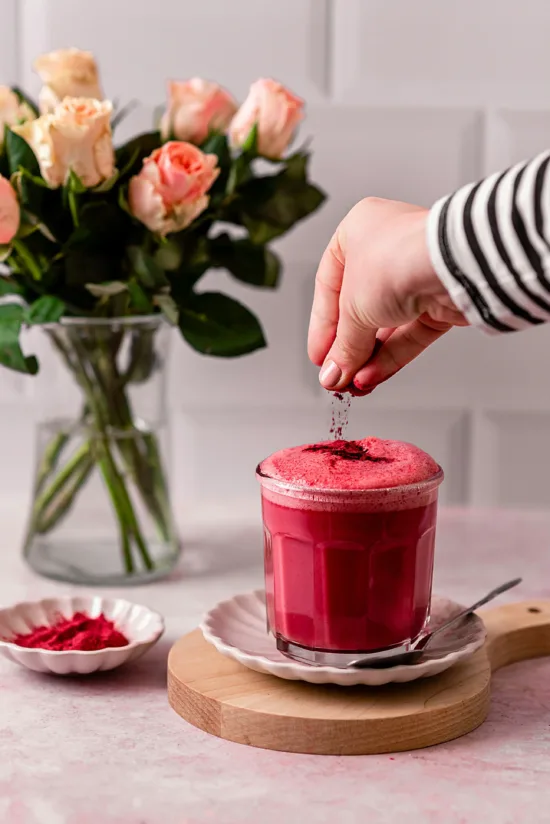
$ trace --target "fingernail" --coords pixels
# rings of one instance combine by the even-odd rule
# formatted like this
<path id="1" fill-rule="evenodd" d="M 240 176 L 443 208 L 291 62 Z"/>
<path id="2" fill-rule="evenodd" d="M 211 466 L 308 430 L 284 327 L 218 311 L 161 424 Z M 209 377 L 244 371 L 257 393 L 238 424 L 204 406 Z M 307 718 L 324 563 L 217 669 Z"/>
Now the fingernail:
<path id="1" fill-rule="evenodd" d="M 342 372 L 335 362 L 329 360 L 323 367 L 320 372 L 319 379 L 320 382 L 323 387 L 329 389 L 337 385 L 342 376 Z"/>

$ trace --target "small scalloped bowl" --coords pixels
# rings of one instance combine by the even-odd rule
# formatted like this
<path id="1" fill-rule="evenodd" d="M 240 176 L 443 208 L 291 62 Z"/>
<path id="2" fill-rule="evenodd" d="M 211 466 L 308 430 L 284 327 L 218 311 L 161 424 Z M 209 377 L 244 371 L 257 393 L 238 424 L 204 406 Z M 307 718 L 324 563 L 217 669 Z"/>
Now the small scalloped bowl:
<path id="1" fill-rule="evenodd" d="M 0 609 L 0 652 L 4 657 L 33 671 L 61 675 L 85 675 L 100 671 L 110 670 L 141 657 L 157 642 L 164 632 L 164 622 L 162 616 L 146 607 L 121 599 L 75 596 L 60 597 L 31 602 L 21 602 L 12 607 Z M 57 651 L 21 647 L 7 640 L 17 634 L 26 633 L 39 626 L 52 624 L 59 613 L 68 619 L 77 612 L 84 612 L 92 617 L 104 613 L 130 641 L 128 646 L 90 651 Z"/>

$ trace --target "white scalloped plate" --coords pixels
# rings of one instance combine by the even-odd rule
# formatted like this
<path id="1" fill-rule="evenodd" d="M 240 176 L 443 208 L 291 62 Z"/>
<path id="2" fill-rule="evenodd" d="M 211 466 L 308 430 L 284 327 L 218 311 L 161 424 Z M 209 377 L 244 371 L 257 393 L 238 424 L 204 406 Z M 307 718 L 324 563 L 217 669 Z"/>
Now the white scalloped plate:
<path id="1" fill-rule="evenodd" d="M 64 675 L 84 675 L 99 671 L 107 671 L 139 658 L 155 644 L 164 632 L 164 622 L 162 616 L 146 607 L 119 598 L 104 598 L 97 596 L 66 597 L 45 599 L 33 602 L 21 602 L 9 608 L 0 609 L 0 655 L 33 671 Z M 25 633 L 38 626 L 51 625 L 60 614 L 68 618 L 77 612 L 84 612 L 93 617 L 102 613 L 114 622 L 117 628 L 124 633 L 130 642 L 127 646 L 90 651 L 55 651 L 36 648 L 24 648 L 8 640 L 18 633 Z"/>
<path id="2" fill-rule="evenodd" d="M 469 657 L 484 644 L 486 635 L 485 626 L 477 614 L 445 633 L 445 648 L 451 651 L 443 657 L 426 661 L 413 665 L 403 665 L 382 669 L 345 669 L 323 666 L 313 666 L 292 661 L 277 650 L 274 638 L 266 633 L 265 591 L 259 590 L 249 593 L 238 595 L 217 605 L 204 617 L 201 627 L 204 637 L 222 654 L 237 661 L 250 669 L 289 680 L 301 680 L 317 684 L 333 683 L 342 686 L 366 685 L 377 686 L 395 682 L 403 683 L 440 674 L 458 662 Z M 432 611 L 431 626 L 435 628 L 463 608 L 449 599 L 433 596 L 432 601 Z"/>

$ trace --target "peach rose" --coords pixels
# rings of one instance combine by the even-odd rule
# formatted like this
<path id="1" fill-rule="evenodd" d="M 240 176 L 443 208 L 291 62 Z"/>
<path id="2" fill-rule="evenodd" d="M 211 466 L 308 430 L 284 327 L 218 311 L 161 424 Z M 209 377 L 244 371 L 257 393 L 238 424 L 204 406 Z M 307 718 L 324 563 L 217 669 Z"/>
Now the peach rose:
<path id="1" fill-rule="evenodd" d="M 28 142 L 37 157 L 42 175 L 49 185 L 56 188 L 65 183 L 71 170 L 75 172 L 86 187 L 90 188 L 113 176 L 115 169 L 115 161 L 110 122 L 112 110 L 111 101 L 99 101 L 94 99 L 74 98 L 67 98 L 56 107 L 53 113 L 28 122 L 13 129 Z"/>
<path id="2" fill-rule="evenodd" d="M 178 140 L 201 144 L 212 130 L 222 131 L 228 126 L 237 109 L 236 103 L 230 94 L 218 84 L 199 78 L 194 78 L 187 81 L 169 83 L 167 108 L 161 120 L 161 133 L 164 140 L 172 136 Z"/>
<path id="3" fill-rule="evenodd" d="M 132 214 L 152 231 L 164 236 L 182 230 L 207 208 L 209 201 L 208 192 L 218 175 L 217 156 L 212 154 L 206 154 L 190 143 L 173 141 L 165 144 L 144 160 L 142 169 L 139 174 L 131 179 L 129 186 L 129 203 Z"/>
<path id="4" fill-rule="evenodd" d="M 99 81 L 97 65 L 92 53 L 74 48 L 56 50 L 40 56 L 35 60 L 34 67 L 44 84 L 39 96 L 39 106 L 41 113 L 50 113 L 66 97 L 78 97 L 102 100 L 103 96 Z"/>
<path id="5" fill-rule="evenodd" d="M 0 175 L 0 244 L 4 245 L 10 243 L 15 236 L 19 227 L 20 219 L 20 209 L 16 194 L 9 181 Z"/>
<path id="6" fill-rule="evenodd" d="M 271 159 L 280 159 L 291 141 L 298 124 L 303 118 L 303 101 L 292 93 L 281 84 L 271 79 L 258 79 L 250 88 L 248 96 L 231 123 L 229 129 L 229 137 L 233 146 L 241 148 L 253 127 L 257 123 L 258 154 Z"/>
<path id="7" fill-rule="evenodd" d="M 11 127 L 35 118 L 35 115 L 29 105 L 20 101 L 16 94 L 7 86 L 0 86 L 0 148 L 3 142 L 4 136 L 5 126 Z"/>

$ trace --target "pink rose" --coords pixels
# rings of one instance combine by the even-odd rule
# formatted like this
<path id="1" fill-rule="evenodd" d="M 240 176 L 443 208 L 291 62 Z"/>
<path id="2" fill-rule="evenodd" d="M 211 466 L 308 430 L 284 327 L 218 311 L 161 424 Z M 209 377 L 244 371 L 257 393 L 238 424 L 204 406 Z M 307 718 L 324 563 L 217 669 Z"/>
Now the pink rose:
<path id="1" fill-rule="evenodd" d="M 144 160 L 141 172 L 130 180 L 129 189 L 129 203 L 132 214 L 152 231 L 164 236 L 169 233 L 178 232 L 187 226 L 202 212 L 207 208 L 209 201 L 208 192 L 218 175 L 217 156 L 212 154 L 206 154 L 190 143 L 173 141 L 165 144 Z"/>
<path id="2" fill-rule="evenodd" d="M 0 244 L 4 245 L 10 243 L 15 236 L 19 227 L 20 219 L 20 209 L 16 194 L 9 181 L 0 175 Z"/>
<path id="3" fill-rule="evenodd" d="M 0 148 L 3 142 L 5 126 L 13 127 L 18 124 L 34 119 L 35 115 L 27 103 L 21 102 L 15 93 L 7 86 L 0 86 Z"/>
<path id="4" fill-rule="evenodd" d="M 168 91 L 168 103 L 166 111 L 161 120 L 161 133 L 164 140 L 172 136 L 179 140 L 201 144 L 212 130 L 222 131 L 228 126 L 237 109 L 234 99 L 227 91 L 217 84 L 200 78 L 194 78 L 187 81 L 170 83 Z"/>
<path id="5" fill-rule="evenodd" d="M 257 123 L 258 153 L 270 159 L 280 159 L 291 141 L 298 124 L 303 118 L 304 102 L 279 83 L 271 79 L 258 79 L 250 88 L 249 95 L 238 111 L 230 125 L 229 132 L 230 140 L 233 146 L 241 148 L 253 127 Z"/>

